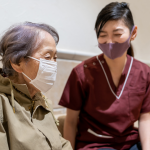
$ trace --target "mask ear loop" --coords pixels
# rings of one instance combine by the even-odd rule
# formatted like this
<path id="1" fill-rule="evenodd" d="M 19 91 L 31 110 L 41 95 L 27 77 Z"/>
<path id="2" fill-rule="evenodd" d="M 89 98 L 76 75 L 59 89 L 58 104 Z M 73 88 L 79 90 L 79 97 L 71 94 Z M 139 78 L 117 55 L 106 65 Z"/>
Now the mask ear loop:
<path id="1" fill-rule="evenodd" d="M 22 74 L 28 78 L 28 79 L 32 81 L 27 75 L 22 72 Z"/>
<path id="2" fill-rule="evenodd" d="M 129 39 L 130 39 L 135 28 L 135 26 L 133 26 L 133 27 L 130 34 Z M 129 41 L 130 43 L 130 40 Z"/>
<path id="3" fill-rule="evenodd" d="M 36 60 L 40 62 L 40 60 L 30 56 L 26 56 L 32 59 Z"/>
<path id="4" fill-rule="evenodd" d="M 29 56 L 26 56 L 32 59 L 36 60 L 40 62 L 41 61 L 33 57 Z M 23 75 L 27 77 L 30 81 L 32 81 L 26 74 L 22 72 Z"/>

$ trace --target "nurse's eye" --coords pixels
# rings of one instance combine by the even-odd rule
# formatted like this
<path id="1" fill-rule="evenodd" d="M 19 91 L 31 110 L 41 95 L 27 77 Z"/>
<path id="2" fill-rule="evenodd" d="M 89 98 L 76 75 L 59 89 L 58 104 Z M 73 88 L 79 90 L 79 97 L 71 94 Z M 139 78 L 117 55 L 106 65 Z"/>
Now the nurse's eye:
<path id="1" fill-rule="evenodd" d="M 108 35 L 101 35 L 98 37 L 106 37 Z"/>
<path id="2" fill-rule="evenodd" d="M 123 34 L 115 34 L 115 36 L 119 37 Z"/>

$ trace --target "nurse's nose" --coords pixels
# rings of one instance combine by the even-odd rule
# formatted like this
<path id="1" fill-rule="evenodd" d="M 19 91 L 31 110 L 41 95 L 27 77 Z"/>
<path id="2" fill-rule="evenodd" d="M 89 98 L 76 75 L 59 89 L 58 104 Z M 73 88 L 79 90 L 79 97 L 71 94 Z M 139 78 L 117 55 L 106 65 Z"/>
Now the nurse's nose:
<path id="1" fill-rule="evenodd" d="M 110 38 L 109 38 L 106 43 L 108 44 L 109 43 L 113 43 L 113 40 Z"/>

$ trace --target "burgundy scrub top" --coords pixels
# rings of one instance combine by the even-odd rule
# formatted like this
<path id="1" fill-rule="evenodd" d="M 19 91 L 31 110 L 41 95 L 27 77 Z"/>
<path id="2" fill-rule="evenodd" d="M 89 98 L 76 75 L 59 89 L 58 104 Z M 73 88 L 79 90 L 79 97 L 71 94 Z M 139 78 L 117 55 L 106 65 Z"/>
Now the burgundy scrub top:
<path id="1" fill-rule="evenodd" d="M 105 147 L 121 150 L 127 149 L 139 141 L 139 134 L 138 129 L 133 126 L 134 122 L 138 120 L 141 112 L 142 113 L 150 112 L 150 68 L 145 64 L 133 58 L 133 63 L 124 89 L 122 94 L 120 98 L 118 99 L 114 96 L 109 86 L 104 73 L 101 66 L 96 57 L 94 57 L 80 63 L 77 67 L 75 67 L 72 71 L 68 80 L 60 101 L 59 105 L 66 107 L 73 110 L 80 110 L 77 135 L 76 138 L 76 150 L 96 150 L 99 148 L 107 148 Z M 106 73 L 111 86 L 114 92 L 119 95 L 121 91 L 129 69 L 131 61 L 131 57 L 127 54 L 127 61 L 118 86 L 116 89 L 108 66 L 102 54 L 98 56 L 98 57 L 102 64 Z"/>

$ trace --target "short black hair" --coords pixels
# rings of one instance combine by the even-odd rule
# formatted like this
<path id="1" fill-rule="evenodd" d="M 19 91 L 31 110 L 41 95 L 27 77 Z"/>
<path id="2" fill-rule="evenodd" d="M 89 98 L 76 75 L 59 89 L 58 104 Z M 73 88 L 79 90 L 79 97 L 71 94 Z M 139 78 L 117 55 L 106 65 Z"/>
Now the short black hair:
<path id="1" fill-rule="evenodd" d="M 95 29 L 97 36 L 98 39 L 101 30 L 107 21 L 112 20 L 118 20 L 122 19 L 127 26 L 130 30 L 131 32 L 134 25 L 134 22 L 132 14 L 129 8 L 129 5 L 125 2 L 120 2 L 122 3 L 117 2 L 113 2 L 111 3 L 110 3 L 103 8 L 98 15 L 97 18 L 95 25 Z"/>

